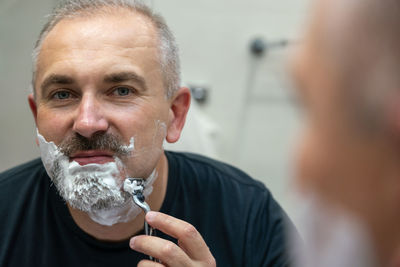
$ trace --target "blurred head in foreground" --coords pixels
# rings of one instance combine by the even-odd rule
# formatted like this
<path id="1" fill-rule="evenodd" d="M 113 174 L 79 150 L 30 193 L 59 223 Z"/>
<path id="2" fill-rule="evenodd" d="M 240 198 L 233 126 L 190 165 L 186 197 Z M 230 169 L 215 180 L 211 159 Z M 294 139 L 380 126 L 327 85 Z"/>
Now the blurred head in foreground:
<path id="1" fill-rule="evenodd" d="M 291 65 L 298 95 L 305 109 L 306 125 L 297 154 L 297 183 L 302 195 L 310 200 L 310 207 L 307 212 L 308 227 L 305 231 L 306 246 L 303 259 L 310 266 L 386 266 L 392 261 L 400 238 L 400 69 L 400 0 L 320 0 L 314 2 L 310 21 L 307 26 L 304 38 L 295 53 Z"/>

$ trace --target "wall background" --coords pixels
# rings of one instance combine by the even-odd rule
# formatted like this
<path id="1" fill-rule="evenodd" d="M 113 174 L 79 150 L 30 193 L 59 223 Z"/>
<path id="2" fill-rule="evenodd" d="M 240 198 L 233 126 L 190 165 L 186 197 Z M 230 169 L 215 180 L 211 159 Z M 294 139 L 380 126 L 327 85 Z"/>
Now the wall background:
<path id="1" fill-rule="evenodd" d="M 200 1 L 188 0 L 148 0 L 148 4 L 164 15 L 168 23 L 175 34 L 180 48 L 182 65 L 182 80 L 185 85 L 194 86 L 206 86 L 209 90 L 209 99 L 205 104 L 196 106 L 189 116 L 188 129 L 184 130 L 182 144 L 167 147 L 173 149 L 190 149 L 211 155 L 239 167 L 254 177 L 264 182 L 284 208 L 291 214 L 294 209 L 289 200 L 290 191 L 288 187 L 292 170 L 291 163 L 292 154 L 291 150 L 301 123 L 299 115 L 290 99 L 290 84 L 286 71 L 288 51 L 299 41 L 297 37 L 307 10 L 308 2 L 303 0 L 204 0 Z M 34 124 L 27 102 L 31 76 L 31 52 L 37 36 L 45 21 L 44 17 L 58 1 L 54 0 L 26 1 L 20 0 L 0 0 L 0 7 L 0 144 L 0 171 L 39 156 L 35 143 Z M 255 58 L 249 51 L 249 43 L 257 36 L 269 41 L 289 40 L 293 43 L 286 48 L 270 49 L 262 58 Z M 195 136 L 200 132 L 206 134 L 206 138 Z M 201 121 L 196 120 L 200 115 Z"/>

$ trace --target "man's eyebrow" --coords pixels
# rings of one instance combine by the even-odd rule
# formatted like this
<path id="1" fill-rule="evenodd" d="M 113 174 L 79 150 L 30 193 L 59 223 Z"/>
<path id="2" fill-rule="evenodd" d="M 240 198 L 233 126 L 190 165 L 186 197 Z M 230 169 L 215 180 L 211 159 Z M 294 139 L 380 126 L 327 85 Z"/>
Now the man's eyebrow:
<path id="1" fill-rule="evenodd" d="M 134 72 L 129 72 L 131 71 L 127 72 L 124 72 L 112 73 L 105 76 L 104 81 L 104 82 L 111 83 L 119 83 L 127 81 L 133 81 L 139 84 L 140 88 L 141 86 L 143 90 L 147 90 L 147 88 L 145 80 L 142 76 L 139 75 Z"/>
<path id="2" fill-rule="evenodd" d="M 46 78 L 43 82 L 41 86 L 41 88 L 42 94 L 46 89 L 48 86 L 55 84 L 72 84 L 76 81 L 70 77 L 65 75 L 56 74 L 52 74 Z"/>

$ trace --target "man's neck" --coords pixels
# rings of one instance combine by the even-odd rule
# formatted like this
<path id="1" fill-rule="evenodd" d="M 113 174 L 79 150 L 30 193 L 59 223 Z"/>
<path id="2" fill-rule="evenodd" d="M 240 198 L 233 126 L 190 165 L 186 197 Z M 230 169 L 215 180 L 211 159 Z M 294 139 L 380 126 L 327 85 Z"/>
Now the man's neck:
<path id="1" fill-rule="evenodd" d="M 68 205 L 68 208 L 71 215 L 76 224 L 85 232 L 99 240 L 106 241 L 119 241 L 126 240 L 133 236 L 143 229 L 144 223 L 144 213 L 142 212 L 135 218 L 131 221 L 122 223 L 117 223 L 111 226 L 107 226 L 96 223 L 91 219 L 87 213 L 73 208 Z M 164 200 L 166 192 L 168 179 L 168 162 L 164 153 L 163 153 L 156 167 L 158 176 L 153 185 L 153 191 L 146 201 L 152 210 L 159 211 Z"/>

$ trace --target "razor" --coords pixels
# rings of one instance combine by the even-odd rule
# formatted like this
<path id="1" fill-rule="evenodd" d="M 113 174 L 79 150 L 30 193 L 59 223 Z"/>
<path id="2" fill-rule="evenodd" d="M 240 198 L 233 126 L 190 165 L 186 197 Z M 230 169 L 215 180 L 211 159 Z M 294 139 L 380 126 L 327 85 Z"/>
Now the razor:
<path id="1" fill-rule="evenodd" d="M 143 192 L 145 188 L 145 180 L 141 178 L 127 178 L 124 182 L 124 190 L 132 195 L 133 202 L 142 209 L 145 215 L 150 211 L 150 207 L 149 206 L 145 201 L 145 197 L 143 193 Z M 144 220 L 144 227 L 145 235 L 151 236 L 155 236 L 155 229 L 153 228 L 148 224 L 146 220 Z M 154 258 L 151 256 L 149 256 L 150 260 L 157 262 L 159 262 L 159 260 Z"/>

